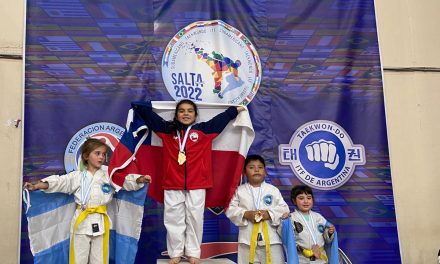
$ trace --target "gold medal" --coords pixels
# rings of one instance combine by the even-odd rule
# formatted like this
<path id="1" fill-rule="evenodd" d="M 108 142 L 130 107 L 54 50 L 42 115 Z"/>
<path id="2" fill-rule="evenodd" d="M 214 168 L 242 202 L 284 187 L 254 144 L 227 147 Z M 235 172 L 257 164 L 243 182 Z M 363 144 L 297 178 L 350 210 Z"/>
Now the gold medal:
<path id="1" fill-rule="evenodd" d="M 178 159 L 178 164 L 181 165 L 185 163 L 186 161 L 186 156 L 184 152 L 180 151 L 179 150 Z"/>
<path id="2" fill-rule="evenodd" d="M 263 218 L 263 216 L 261 212 L 259 211 L 256 213 L 255 214 L 254 218 L 256 223 L 260 222 Z"/>

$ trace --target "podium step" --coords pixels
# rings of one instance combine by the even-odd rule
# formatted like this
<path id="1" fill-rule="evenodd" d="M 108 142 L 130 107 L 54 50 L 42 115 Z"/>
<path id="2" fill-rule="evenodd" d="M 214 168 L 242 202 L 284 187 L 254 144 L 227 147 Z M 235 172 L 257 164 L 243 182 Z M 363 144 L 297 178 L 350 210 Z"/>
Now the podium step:
<path id="1" fill-rule="evenodd" d="M 234 264 L 236 263 L 226 258 L 221 258 L 219 259 L 204 259 L 200 261 L 201 263 L 202 264 Z M 169 259 L 158 259 L 157 262 L 157 264 L 168 264 Z M 190 263 L 186 260 L 182 259 L 181 264 L 185 264 Z"/>

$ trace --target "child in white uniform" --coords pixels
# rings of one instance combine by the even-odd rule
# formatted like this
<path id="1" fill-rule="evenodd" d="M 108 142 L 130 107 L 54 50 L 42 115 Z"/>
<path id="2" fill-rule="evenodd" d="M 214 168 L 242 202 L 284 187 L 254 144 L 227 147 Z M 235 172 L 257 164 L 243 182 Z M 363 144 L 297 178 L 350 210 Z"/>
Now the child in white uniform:
<path id="1" fill-rule="evenodd" d="M 226 212 L 226 216 L 239 228 L 238 246 L 238 264 L 259 263 L 284 263 L 283 249 L 279 235 L 277 233 L 277 227 L 280 223 L 281 218 L 283 214 L 288 214 L 289 209 L 280 192 L 274 185 L 263 182 L 267 174 L 266 172 L 264 159 L 258 155 L 250 155 L 245 159 L 244 170 L 248 182 L 239 186 L 234 195 Z"/>
<path id="2" fill-rule="evenodd" d="M 298 259 L 300 264 L 306 264 L 310 263 L 317 264 L 321 264 L 328 263 L 328 257 L 326 252 L 324 249 L 324 245 L 332 243 L 333 238 L 334 240 L 335 227 L 328 222 L 322 215 L 311 210 L 314 204 L 314 199 L 312 190 L 310 187 L 303 185 L 299 185 L 292 188 L 291 195 L 291 199 L 293 203 L 297 208 L 290 216 L 295 239 L 296 249 L 298 253 Z M 287 219 L 287 214 L 282 217 Z"/>
<path id="3" fill-rule="evenodd" d="M 47 193 L 58 192 L 72 194 L 74 195 L 77 208 L 71 223 L 71 241 L 69 262 L 78 264 L 95 263 L 108 263 L 108 239 L 111 222 L 106 212 L 106 205 L 111 201 L 114 191 L 110 184 L 110 179 L 106 169 L 102 168 L 106 155 L 108 147 L 105 143 L 97 139 L 91 138 L 86 140 L 81 148 L 81 158 L 85 166 L 85 170 L 81 171 L 74 171 L 62 176 L 55 175 L 47 177 L 35 184 L 27 182 L 23 186 L 31 191 L 40 189 Z M 147 175 L 129 174 L 126 179 L 123 188 L 129 191 L 139 190 L 144 184 L 151 181 L 151 177 Z"/>

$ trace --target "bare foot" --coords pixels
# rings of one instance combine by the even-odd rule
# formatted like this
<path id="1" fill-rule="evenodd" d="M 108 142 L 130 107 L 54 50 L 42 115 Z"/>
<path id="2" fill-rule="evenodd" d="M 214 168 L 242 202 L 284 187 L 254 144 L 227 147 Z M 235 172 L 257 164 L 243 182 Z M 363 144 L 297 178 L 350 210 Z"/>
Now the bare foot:
<path id="1" fill-rule="evenodd" d="M 200 264 L 200 259 L 198 258 L 192 257 L 188 257 L 188 260 L 190 264 Z"/>
<path id="2" fill-rule="evenodd" d="M 180 257 L 173 257 L 175 258 L 171 258 L 168 263 L 169 264 L 176 264 L 180 263 L 181 259 Z"/>

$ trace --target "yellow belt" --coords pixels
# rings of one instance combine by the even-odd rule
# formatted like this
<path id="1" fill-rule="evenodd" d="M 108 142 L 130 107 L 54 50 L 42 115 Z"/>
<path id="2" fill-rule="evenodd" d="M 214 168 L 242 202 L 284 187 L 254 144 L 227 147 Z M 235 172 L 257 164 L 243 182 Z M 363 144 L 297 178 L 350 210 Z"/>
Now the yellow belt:
<path id="1" fill-rule="evenodd" d="M 70 245 L 70 251 L 69 262 L 70 264 L 74 264 L 75 262 L 74 247 L 74 235 L 78 226 L 89 214 L 98 213 L 103 215 L 104 217 L 104 229 L 103 240 L 104 238 L 103 245 L 103 263 L 107 263 L 108 254 L 109 240 L 109 232 L 110 224 L 108 215 L 106 213 L 106 205 L 101 205 L 101 206 L 89 208 L 81 212 L 81 213 L 76 220 L 74 224 L 73 231 L 71 238 Z"/>
<path id="2" fill-rule="evenodd" d="M 249 259 L 249 264 L 253 264 L 254 262 L 257 243 L 257 240 L 260 227 L 260 223 L 262 225 L 263 237 L 263 238 L 265 242 L 266 260 L 266 264 L 271 264 L 271 262 L 270 241 L 268 233 L 268 229 L 266 221 L 261 221 L 263 222 L 255 223 L 253 224 L 253 228 L 251 238 L 250 252 Z"/>
<path id="3" fill-rule="evenodd" d="M 313 256 L 314 254 L 312 250 L 311 249 L 303 248 L 300 250 L 300 254 L 301 252 L 305 257 L 309 258 Z M 328 262 L 328 258 L 325 254 L 321 253 L 320 255 L 320 259 L 326 262 L 326 263 Z M 322 252 L 324 251 L 324 247 L 320 247 L 320 251 Z"/>

